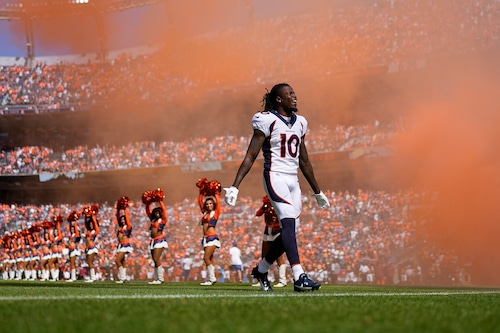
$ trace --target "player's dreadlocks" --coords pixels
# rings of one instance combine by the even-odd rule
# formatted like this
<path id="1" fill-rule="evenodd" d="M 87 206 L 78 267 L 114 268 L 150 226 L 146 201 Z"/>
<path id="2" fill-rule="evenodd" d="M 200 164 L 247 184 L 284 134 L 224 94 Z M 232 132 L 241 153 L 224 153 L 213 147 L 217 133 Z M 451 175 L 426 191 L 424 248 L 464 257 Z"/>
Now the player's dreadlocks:
<path id="1" fill-rule="evenodd" d="M 263 96 L 262 103 L 264 107 L 264 111 L 267 111 L 276 110 L 275 105 L 276 100 L 278 96 L 279 91 L 284 87 L 289 86 L 289 84 L 285 83 L 279 83 L 272 87 L 271 91 L 270 92 L 266 89 L 267 93 Z"/>

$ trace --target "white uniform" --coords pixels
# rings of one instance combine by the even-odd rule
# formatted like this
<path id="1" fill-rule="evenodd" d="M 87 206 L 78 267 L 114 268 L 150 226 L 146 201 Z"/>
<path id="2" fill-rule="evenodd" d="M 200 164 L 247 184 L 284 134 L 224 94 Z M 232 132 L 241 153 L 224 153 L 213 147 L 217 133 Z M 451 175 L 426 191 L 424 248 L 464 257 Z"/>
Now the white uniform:
<path id="1" fill-rule="evenodd" d="M 301 211 L 301 192 L 299 184 L 298 175 L 300 147 L 302 137 L 306 134 L 308 125 L 307 120 L 302 116 L 293 113 L 289 121 L 275 111 L 269 112 L 260 112 L 255 114 L 252 119 L 252 127 L 264 133 L 266 139 L 262 147 L 264 159 L 264 188 L 273 205 L 280 220 L 287 218 L 291 218 L 298 219 Z"/>

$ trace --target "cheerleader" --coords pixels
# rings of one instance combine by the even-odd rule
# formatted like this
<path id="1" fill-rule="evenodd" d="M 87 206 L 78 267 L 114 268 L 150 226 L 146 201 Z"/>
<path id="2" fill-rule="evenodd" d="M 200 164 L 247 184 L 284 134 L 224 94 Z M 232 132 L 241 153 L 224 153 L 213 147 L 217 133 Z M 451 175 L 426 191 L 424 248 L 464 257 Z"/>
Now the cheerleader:
<path id="1" fill-rule="evenodd" d="M 61 231 L 62 217 L 58 214 L 53 216 L 52 223 L 53 228 L 52 228 L 50 248 L 50 258 L 48 261 L 48 265 L 50 272 L 50 281 L 58 281 L 59 279 L 60 271 L 59 262 L 62 257 L 62 251 L 63 237 Z"/>
<path id="2" fill-rule="evenodd" d="M 23 234 L 22 230 L 18 230 L 14 235 L 14 241 L 13 246 L 14 244 L 15 258 L 15 270 L 16 272 L 14 280 L 20 280 L 23 278 L 24 274 L 25 261 L 24 250 L 24 245 Z"/>
<path id="3" fill-rule="evenodd" d="M 33 258 L 33 249 L 35 245 L 33 238 L 32 228 L 30 227 L 21 231 L 23 247 L 24 261 L 24 275 L 23 280 L 35 280 L 32 277 L 32 273 L 35 262 Z M 35 275 L 36 277 L 36 272 Z"/>
<path id="4" fill-rule="evenodd" d="M 77 280 L 76 271 L 76 260 L 81 254 L 79 247 L 78 247 L 81 240 L 81 235 L 78 226 L 77 222 L 79 218 L 79 214 L 75 211 L 73 211 L 68 215 L 67 220 L 69 224 L 69 232 L 70 234 L 68 240 L 68 252 L 70 271 L 70 279 L 67 280 L 67 282 L 73 282 Z"/>
<path id="5" fill-rule="evenodd" d="M 202 227 L 203 233 L 202 244 L 204 251 L 204 262 L 206 266 L 207 278 L 205 282 L 199 284 L 203 286 L 210 286 L 216 283 L 217 281 L 215 274 L 214 259 L 214 253 L 216 249 L 221 247 L 220 241 L 215 229 L 220 213 L 220 183 L 216 181 L 209 182 L 204 178 L 198 181 L 196 185 L 199 189 L 198 201 L 202 216 L 200 224 Z"/>
<path id="6" fill-rule="evenodd" d="M 131 253 L 133 249 L 129 239 L 131 235 L 132 231 L 132 226 L 127 208 L 129 203 L 129 198 L 123 195 L 117 202 L 116 218 L 117 218 L 118 229 L 117 233 L 118 245 L 116 251 L 115 262 L 117 266 L 118 270 L 118 278 L 116 283 L 122 283 L 126 281 L 126 260 L 127 254 Z"/>
<path id="7" fill-rule="evenodd" d="M 281 227 L 280 222 L 272 205 L 267 195 L 262 198 L 263 204 L 256 213 L 256 216 L 260 216 L 264 215 L 265 227 L 262 240 L 262 251 L 261 258 L 264 259 L 271 246 L 272 242 L 280 235 L 281 231 Z M 287 267 L 286 262 L 286 255 L 282 254 L 276 261 L 278 265 L 278 270 L 279 278 L 278 283 L 273 286 L 278 288 L 285 287 L 287 284 L 286 271 Z M 260 283 L 258 283 L 253 286 L 260 286 Z"/>
<path id="8" fill-rule="evenodd" d="M 96 274 L 95 267 L 94 263 L 95 257 L 99 252 L 95 242 L 97 237 L 99 233 L 99 224 L 96 216 L 99 210 L 98 205 L 93 205 L 91 206 L 87 206 L 83 208 L 82 215 L 84 216 L 85 234 L 85 242 L 86 246 L 85 249 L 86 259 L 89 269 L 89 278 L 85 281 L 91 283 L 96 281 Z"/>
<path id="9" fill-rule="evenodd" d="M 41 276 L 40 280 L 45 281 L 49 280 L 50 276 L 50 269 L 49 262 L 52 257 L 50 250 L 52 246 L 53 238 L 53 234 L 51 229 L 55 227 L 54 223 L 44 220 L 42 223 L 42 229 L 43 231 L 41 240 L 41 244 L 40 263 Z"/>
<path id="10" fill-rule="evenodd" d="M 161 257 L 164 250 L 168 248 L 168 244 L 164 232 L 167 220 L 166 208 L 163 202 L 164 198 L 164 192 L 160 189 L 152 191 L 147 191 L 143 193 L 142 200 L 145 205 L 146 213 L 150 220 L 150 238 L 151 236 L 150 247 L 151 254 L 154 264 L 153 281 L 150 281 L 149 284 L 160 284 L 164 282 L 164 270 L 161 263 Z M 156 203 L 160 206 L 150 210 L 154 203 Z"/>
<path id="11" fill-rule="evenodd" d="M 4 270 L 2 276 L 4 280 L 13 280 L 15 276 L 15 258 L 13 255 L 13 241 L 12 236 L 9 231 L 6 231 L 2 238 L 2 244 L 4 251 L 4 255 L 3 262 Z"/>
<path id="12" fill-rule="evenodd" d="M 7 280 L 8 278 L 8 273 L 7 269 L 8 265 L 8 260 L 9 258 L 7 253 L 4 248 L 1 253 L 0 258 L 0 269 L 1 279 L 3 280 Z M 0 243 L 1 243 L 3 239 L 0 239 Z M 3 242 L 2 245 L 3 247 Z"/>
<path id="13" fill-rule="evenodd" d="M 8 269 L 7 267 L 8 272 L 9 280 L 14 280 L 16 276 L 16 256 L 13 248 L 11 248 L 9 252 Z"/>
<path id="14" fill-rule="evenodd" d="M 37 274 L 37 267 L 39 263 L 40 254 L 38 249 L 40 245 L 40 238 L 39 233 L 42 228 L 39 223 L 35 223 L 29 228 L 30 232 L 30 236 L 28 240 L 30 245 L 31 253 L 31 258 L 29 262 L 29 267 L 28 267 L 31 271 L 30 275 L 29 280 L 33 281 L 38 279 Z"/>

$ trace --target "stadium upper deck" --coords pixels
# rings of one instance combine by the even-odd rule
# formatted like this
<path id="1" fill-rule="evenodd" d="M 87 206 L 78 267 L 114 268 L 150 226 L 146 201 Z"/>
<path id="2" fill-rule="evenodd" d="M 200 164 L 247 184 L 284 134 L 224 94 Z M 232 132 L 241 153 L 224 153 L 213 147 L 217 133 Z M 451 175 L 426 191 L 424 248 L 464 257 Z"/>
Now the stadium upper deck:
<path id="1" fill-rule="evenodd" d="M 182 15 L 187 8 L 165 8 L 167 24 L 159 25 L 159 16 L 151 16 L 154 6 L 143 6 L 142 21 L 132 22 L 142 30 L 135 33 L 124 30 L 122 22 L 128 18 L 103 16 L 101 26 L 93 20 L 72 23 L 73 28 L 66 27 L 66 22 L 33 19 L 31 31 L 10 27 L 1 31 L 23 32 L 27 45 L 17 57 L 3 58 L 3 65 L 18 65 L 13 68 L 4 68 L 1 83 L 3 113 L 22 113 L 18 105 L 24 105 L 24 113 L 56 110 L 90 103 L 96 100 L 114 98 L 117 92 L 135 99 L 172 99 L 181 92 L 191 92 L 201 89 L 217 90 L 229 87 L 265 84 L 276 77 L 307 74 L 316 77 L 338 75 L 348 72 L 377 68 L 387 73 L 425 67 L 434 57 L 467 53 L 498 48 L 500 44 L 500 8 L 498 1 L 484 0 L 473 2 L 462 0 L 458 3 L 397 0 L 385 1 L 362 1 L 330 7 L 321 13 L 307 12 L 301 15 L 284 14 L 263 19 L 257 15 L 260 4 L 256 0 L 250 10 L 242 11 L 247 23 L 194 39 L 183 36 L 185 30 L 196 30 L 173 19 L 172 11 L 178 10 Z M 196 27 L 199 35 L 215 28 L 209 21 Z M 47 98 L 56 88 L 61 90 L 51 98 Z M 47 79 L 50 75 L 50 85 L 42 86 Z M 148 2 L 136 1 L 136 5 L 144 5 Z M 15 75 L 6 75 L 5 71 L 14 71 Z M 278 64 L 268 59 L 280 59 Z M 5 42 L 4 53 L 9 49 Z M 153 20 L 148 25 L 143 20 Z M 104 8 L 99 14 L 106 15 Z M 194 6 L 199 11 L 205 8 Z M 82 38 L 82 29 L 87 37 Z"/>

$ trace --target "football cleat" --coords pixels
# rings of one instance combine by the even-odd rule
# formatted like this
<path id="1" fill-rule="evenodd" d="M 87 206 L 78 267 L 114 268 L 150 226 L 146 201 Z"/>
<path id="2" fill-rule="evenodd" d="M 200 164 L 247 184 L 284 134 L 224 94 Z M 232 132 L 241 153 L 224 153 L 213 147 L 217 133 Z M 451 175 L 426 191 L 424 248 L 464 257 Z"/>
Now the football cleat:
<path id="1" fill-rule="evenodd" d="M 311 291 L 317 290 L 321 287 L 320 283 L 315 282 L 308 277 L 306 273 L 302 273 L 299 278 L 298 280 L 294 281 L 294 291 L 298 292 Z"/>
<path id="2" fill-rule="evenodd" d="M 162 281 L 158 280 L 156 280 L 148 282 L 148 284 L 152 285 L 161 284 L 162 284 Z"/>
<path id="3" fill-rule="evenodd" d="M 200 283 L 201 286 L 209 286 L 213 285 L 218 281 L 212 281 L 208 280 L 205 282 Z"/>
<path id="4" fill-rule="evenodd" d="M 280 282 L 276 284 L 272 287 L 277 288 L 282 288 L 287 286 L 287 284 L 285 283 Z"/>
<path id="5" fill-rule="evenodd" d="M 262 290 L 266 292 L 272 292 L 273 290 L 268 280 L 268 273 L 260 273 L 258 270 L 258 266 L 254 267 L 256 268 L 253 268 L 251 275 L 256 279 L 259 281 L 261 289 Z"/>

